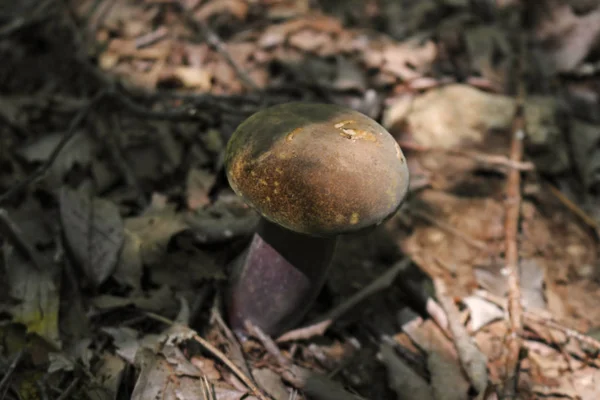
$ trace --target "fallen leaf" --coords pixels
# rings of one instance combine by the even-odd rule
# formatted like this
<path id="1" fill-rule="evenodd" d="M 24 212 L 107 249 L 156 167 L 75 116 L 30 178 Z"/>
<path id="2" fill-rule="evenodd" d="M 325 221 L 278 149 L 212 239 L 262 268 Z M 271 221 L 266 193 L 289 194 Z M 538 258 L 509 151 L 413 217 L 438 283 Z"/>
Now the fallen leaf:
<path id="1" fill-rule="evenodd" d="M 159 82 L 171 81 L 175 81 L 182 87 L 190 89 L 195 89 L 201 91 L 210 91 L 212 84 L 212 76 L 208 70 L 202 68 L 186 66 L 180 66 L 170 69 L 165 69 L 161 72 L 161 76 L 159 78 Z"/>
<path id="2" fill-rule="evenodd" d="M 115 270 L 112 276 L 118 282 L 123 285 L 126 285 L 134 289 L 135 292 L 139 292 L 141 288 L 141 281 L 143 273 L 143 264 L 140 249 L 141 245 L 139 237 L 126 229 L 124 231 L 124 241 Z"/>
<path id="3" fill-rule="evenodd" d="M 289 392 L 283 383 L 280 375 L 267 368 L 258 369 L 256 368 L 252 370 L 252 375 L 260 387 L 265 390 L 265 392 L 276 400 L 287 400 L 290 396 Z"/>
<path id="4" fill-rule="evenodd" d="M 414 139 L 420 145 L 437 148 L 454 148 L 465 145 L 482 143 L 487 133 L 493 130 L 502 130 L 509 127 L 513 117 L 515 108 L 513 99 L 505 96 L 490 94 L 466 85 L 453 84 L 440 88 L 431 90 L 415 98 L 410 111 L 406 118 L 407 129 L 411 132 Z M 389 121 L 390 124 L 397 124 L 402 121 Z"/>
<path id="5" fill-rule="evenodd" d="M 126 363 L 119 357 L 111 354 L 106 351 L 99 355 L 98 366 L 95 372 L 95 376 L 101 387 L 94 387 L 88 388 L 90 399 L 99 400 L 112 400 L 116 399 L 126 367 Z"/>
<path id="6" fill-rule="evenodd" d="M 123 297 L 110 295 L 102 295 L 94 297 L 90 301 L 92 305 L 101 310 L 107 310 L 131 306 L 134 306 L 140 309 L 157 313 L 162 313 L 176 309 L 178 304 L 170 288 L 166 286 L 163 286 L 158 289 L 151 290 L 144 294 L 127 297 Z"/>
<path id="7" fill-rule="evenodd" d="M 129 218 L 125 220 L 125 229 L 130 234 L 134 236 L 134 241 L 139 247 L 139 252 L 142 262 L 146 265 L 158 265 L 166 253 L 167 246 L 173 236 L 189 228 L 188 227 L 182 215 L 175 213 L 172 209 L 168 208 L 167 209 L 155 211 L 136 217 Z"/>
<path id="8" fill-rule="evenodd" d="M 63 187 L 61 191 L 59 200 L 61 221 L 67 242 L 74 257 L 89 279 L 97 285 L 105 281 L 114 271 L 124 239 L 123 224 L 117 207 L 110 201 L 98 198 L 90 198 L 83 193 Z"/>
<path id="9" fill-rule="evenodd" d="M 437 45 L 431 41 L 423 43 L 415 40 L 387 45 L 383 51 L 383 62 L 382 69 L 393 74 L 404 81 L 408 81 L 423 76 L 429 69 L 437 56 Z"/>
<path id="10" fill-rule="evenodd" d="M 202 372 L 202 374 L 212 381 L 213 380 L 218 380 L 222 378 L 220 373 L 216 367 L 214 360 L 204 357 L 199 356 L 195 356 L 190 359 L 192 364 Z"/>
<path id="11" fill-rule="evenodd" d="M 246 1 L 240 0 L 212 0 L 202 5 L 198 10 L 194 12 L 194 15 L 197 19 L 205 21 L 214 16 L 220 14 L 229 14 L 241 21 L 245 20 L 248 13 L 248 5 Z"/>
<path id="12" fill-rule="evenodd" d="M 494 304 L 485 300 L 478 296 L 470 296 L 463 299 L 462 300 L 468 308 L 470 313 L 470 324 L 471 330 L 475 333 L 492 322 L 504 318 L 504 311 Z"/>
<path id="13" fill-rule="evenodd" d="M 191 168 L 188 173 L 186 183 L 187 201 L 187 205 L 190 210 L 195 210 L 203 207 L 210 203 L 209 192 L 215 182 L 216 176 L 208 170 Z"/>
<path id="14" fill-rule="evenodd" d="M 413 371 L 400 357 L 395 354 L 395 350 L 390 346 L 386 344 L 381 344 L 377 357 L 387 368 L 388 385 L 397 394 L 397 399 L 410 400 L 435 400 L 433 392 L 427 381 Z"/>
<path id="15" fill-rule="evenodd" d="M 600 34 L 600 7 L 583 15 L 576 15 L 568 1 L 564 3 L 556 2 L 550 2 L 540 14 L 535 29 L 536 38 L 541 45 L 552 69 L 559 72 L 569 72 L 575 68 L 597 47 Z"/>
<path id="16" fill-rule="evenodd" d="M 44 179 L 47 183 L 49 187 L 59 187 L 62 183 L 65 176 L 76 164 L 82 167 L 89 165 L 94 154 L 95 148 L 95 144 L 92 138 L 84 132 L 78 132 L 72 139 L 68 141 L 46 172 Z M 42 136 L 38 139 L 22 147 L 18 150 L 18 154 L 30 163 L 42 163 L 48 160 L 58 145 L 64 139 L 64 133 L 50 133 Z"/>

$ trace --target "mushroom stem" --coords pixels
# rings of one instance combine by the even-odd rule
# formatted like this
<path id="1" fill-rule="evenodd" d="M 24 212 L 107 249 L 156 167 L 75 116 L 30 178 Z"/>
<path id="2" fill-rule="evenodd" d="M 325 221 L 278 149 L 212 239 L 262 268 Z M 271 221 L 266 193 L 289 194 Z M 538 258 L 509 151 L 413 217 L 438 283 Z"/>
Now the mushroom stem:
<path id="1" fill-rule="evenodd" d="M 232 329 L 241 331 L 245 329 L 244 323 L 247 319 L 269 335 L 277 335 L 292 327 L 302 319 L 317 296 L 325 282 L 337 242 L 335 237 L 327 238 L 315 237 L 293 232 L 261 218 L 258 228 L 248 249 L 235 260 L 232 267 L 232 277 L 226 301 L 227 313 Z"/>

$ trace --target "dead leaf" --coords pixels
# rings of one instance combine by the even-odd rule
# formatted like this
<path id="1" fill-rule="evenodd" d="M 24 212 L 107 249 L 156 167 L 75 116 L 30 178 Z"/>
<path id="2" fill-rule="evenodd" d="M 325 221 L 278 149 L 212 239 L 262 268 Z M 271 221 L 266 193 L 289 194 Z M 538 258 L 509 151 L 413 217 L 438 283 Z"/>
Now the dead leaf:
<path id="1" fill-rule="evenodd" d="M 222 377 L 220 373 L 216 367 L 214 360 L 204 357 L 198 356 L 194 356 L 190 360 L 192 364 L 202 372 L 202 374 L 212 381 L 220 380 Z"/>
<path id="2" fill-rule="evenodd" d="M 304 29 L 291 35 L 288 39 L 290 45 L 301 50 L 305 52 L 315 52 L 333 39 L 328 34 L 323 32 L 317 32 L 312 30 Z"/>
<path id="3" fill-rule="evenodd" d="M 397 395 L 397 400 L 435 400 L 433 392 L 427 381 L 413 371 L 400 357 L 395 354 L 395 350 L 390 346 L 386 344 L 381 344 L 378 359 L 386 366 L 388 373 L 388 385 Z"/>
<path id="4" fill-rule="evenodd" d="M 337 56 L 337 67 L 336 76 L 332 83 L 332 86 L 339 90 L 351 90 L 362 91 L 366 90 L 367 86 L 366 78 L 363 69 L 345 57 L 341 56 Z"/>
<path id="5" fill-rule="evenodd" d="M 431 377 L 431 386 L 435 400 L 467 400 L 469 395 L 454 384 L 455 375 L 452 373 L 448 373 L 455 367 L 448 359 L 434 351 L 427 356 L 427 364 Z"/>
<path id="6" fill-rule="evenodd" d="M 62 225 L 67 242 L 75 259 L 91 281 L 98 285 L 105 281 L 114 271 L 124 239 L 123 224 L 117 207 L 110 201 L 98 198 L 91 199 L 83 193 L 63 187 L 60 193 L 60 213 Z"/>
<path id="7" fill-rule="evenodd" d="M 248 2 L 241 0 L 212 0 L 202 5 L 198 10 L 194 12 L 194 15 L 197 19 L 205 21 L 214 16 L 220 14 L 230 14 L 240 21 L 244 21 L 248 13 Z"/>
<path id="8" fill-rule="evenodd" d="M 207 170 L 193 168 L 189 170 L 186 182 L 187 200 L 187 205 L 190 210 L 195 210 L 199 208 L 202 208 L 210 203 L 209 192 L 215 182 L 216 175 Z"/>
<path id="9" fill-rule="evenodd" d="M 125 307 L 133 305 L 139 309 L 158 313 L 163 313 L 166 311 L 176 310 L 179 306 L 170 288 L 166 286 L 163 286 L 158 289 L 151 290 L 146 293 L 128 297 L 124 297 L 109 295 L 103 295 L 97 296 L 91 299 L 91 304 L 101 310 L 107 310 Z"/>
<path id="10" fill-rule="evenodd" d="M 252 370 L 252 375 L 255 379 L 258 385 L 269 395 L 276 400 L 287 400 L 290 396 L 289 392 L 283 383 L 281 378 L 278 374 L 267 368 L 257 369 L 256 368 Z"/>
<path id="11" fill-rule="evenodd" d="M 113 400 L 117 398 L 118 393 L 126 366 L 126 363 L 119 357 L 111 354 L 107 352 L 103 352 L 99 358 L 98 367 L 95 372 L 95 376 L 101 387 L 92 387 L 88 389 L 90 399 L 97 400 Z"/>
<path id="12" fill-rule="evenodd" d="M 162 260 L 165 255 L 168 243 L 174 235 L 188 229 L 183 216 L 174 212 L 171 208 L 151 212 L 141 216 L 129 218 L 125 220 L 125 229 L 136 239 L 132 240 L 139 246 L 139 252 L 142 262 L 146 265 L 156 265 Z"/>
<path id="13" fill-rule="evenodd" d="M 156 353 L 144 348 L 136 357 L 136 365 L 141 369 L 131 397 L 132 400 L 142 400 L 158 398 L 171 399 L 188 399 L 211 400 L 205 397 L 201 380 L 202 372 L 189 362 L 178 348 L 173 346 L 165 346 L 160 352 Z M 246 396 L 246 392 L 241 392 L 223 384 L 218 384 L 213 389 L 217 399 L 240 400 Z"/>
<path id="14" fill-rule="evenodd" d="M 573 119 L 570 126 L 571 134 L 570 136 L 572 144 L 573 158 L 574 163 L 582 178 L 584 186 L 588 190 L 597 190 L 600 186 L 600 157 L 598 156 L 600 152 L 600 125 L 588 123 L 578 119 Z"/>
<path id="15" fill-rule="evenodd" d="M 49 364 L 47 372 L 52 373 L 59 371 L 73 371 L 75 365 L 74 361 L 67 357 L 65 354 L 52 352 L 53 353 L 49 353 L 49 360 L 50 364 Z"/>
<path id="16" fill-rule="evenodd" d="M 76 165 L 84 167 L 90 164 L 95 150 L 95 144 L 92 138 L 84 132 L 79 132 L 70 140 L 69 140 L 47 171 L 44 178 L 49 187 L 60 187 L 66 174 Z M 42 163 L 47 161 L 59 143 L 64 138 L 64 133 L 50 133 L 42 136 L 33 142 L 21 147 L 18 151 L 19 155 L 29 162 Z"/>
<path id="17" fill-rule="evenodd" d="M 471 330 L 475 333 L 490 323 L 503 318 L 504 316 L 504 311 L 494 304 L 485 300 L 478 296 L 470 296 L 462 299 L 462 302 L 466 304 L 470 312 L 470 324 Z"/>
<path id="18" fill-rule="evenodd" d="M 29 332 L 36 333 L 58 348 L 61 346 L 58 326 L 59 308 L 59 292 L 48 271 L 39 271 L 10 245 L 5 242 L 4 247 L 4 262 L 10 289 L 10 295 L 21 303 L 11 308 L 11 312 L 14 322 L 24 324 Z"/>
<path id="19" fill-rule="evenodd" d="M 138 236 L 126 229 L 124 231 L 124 242 L 115 270 L 113 274 L 113 278 L 122 285 L 126 285 L 134 289 L 135 292 L 139 291 L 141 287 L 141 282 L 143 271 L 143 264 L 140 249 L 141 244 Z"/>
<path id="20" fill-rule="evenodd" d="M 163 70 L 159 78 L 159 82 L 174 81 L 184 88 L 195 89 L 201 91 L 210 91 L 212 84 L 212 76 L 209 71 L 203 68 L 187 66 L 179 66 L 177 67 Z"/>
<path id="21" fill-rule="evenodd" d="M 61 348 L 61 342 L 59 328 L 59 318 L 61 271 L 52 260 L 53 252 L 52 244 L 54 232 L 45 223 L 46 218 L 35 202 L 28 202 L 21 205 L 21 209 L 10 212 L 11 219 L 20 229 L 22 237 L 35 252 L 36 265 L 20 251 L 13 247 L 10 242 L 4 242 L 3 247 L 4 265 L 9 296 L 18 302 L 16 305 L 7 307 L 15 323 L 21 323 L 26 327 L 28 332 L 37 334 L 56 348 Z M 46 249 L 42 251 L 37 248 Z"/>
<path id="22" fill-rule="evenodd" d="M 383 62 L 382 69 L 393 74 L 404 81 L 408 81 L 423 76 L 429 69 L 437 56 L 437 47 L 435 43 L 431 41 L 422 43 L 412 40 L 386 46 L 383 51 Z"/>
<path id="23" fill-rule="evenodd" d="M 540 43 L 550 63 L 550 67 L 559 72 L 569 72 L 579 65 L 598 45 L 600 36 L 600 7 L 583 15 L 576 15 L 568 1 L 564 4 L 549 2 L 540 15 L 535 28 L 536 38 Z"/>

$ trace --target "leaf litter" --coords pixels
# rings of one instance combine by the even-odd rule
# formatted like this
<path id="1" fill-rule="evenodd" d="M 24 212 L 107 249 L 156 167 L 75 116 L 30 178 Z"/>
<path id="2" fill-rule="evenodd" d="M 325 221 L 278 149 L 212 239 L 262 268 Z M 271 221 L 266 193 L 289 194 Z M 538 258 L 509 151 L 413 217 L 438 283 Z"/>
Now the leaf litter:
<path id="1" fill-rule="evenodd" d="M 357 398 L 490 399 L 512 390 L 505 379 L 513 378 L 515 398 L 597 399 L 600 344 L 592 335 L 600 326 L 598 264 L 598 71 L 598 7 L 592 2 L 553 0 L 538 2 L 395 1 L 331 2 L 183 0 L 179 1 L 91 1 L 48 2 L 48 16 L 40 20 L 26 7 L 12 9 L 15 19 L 0 21 L 0 51 L 6 63 L 0 68 L 0 195 L 2 259 L 1 334 L 3 339 L 0 390 L 11 398 L 170 398 L 242 399 L 262 398 Z M 225 332 L 218 299 L 231 261 L 243 251 L 256 225 L 256 215 L 229 190 L 221 169 L 224 146 L 238 122 L 263 106 L 294 100 L 334 102 L 355 108 L 381 121 L 403 147 L 412 173 L 411 197 L 396 215 L 373 232 L 341 240 L 327 287 L 300 327 L 275 341 L 255 329 L 247 339 Z M 507 177 L 517 170 L 521 177 L 516 238 L 522 328 L 513 333 L 515 304 L 506 302 L 515 289 L 507 282 L 507 217 L 510 223 Z M 516 121 L 524 128 L 524 160 L 509 159 Z M 516 333 L 521 357 L 514 370 L 506 344 Z M 413 260 L 410 268 L 393 269 L 402 258 Z M 180 319 L 194 328 L 171 326 L 169 320 Z M 526 14 L 529 24 L 515 23 Z"/>

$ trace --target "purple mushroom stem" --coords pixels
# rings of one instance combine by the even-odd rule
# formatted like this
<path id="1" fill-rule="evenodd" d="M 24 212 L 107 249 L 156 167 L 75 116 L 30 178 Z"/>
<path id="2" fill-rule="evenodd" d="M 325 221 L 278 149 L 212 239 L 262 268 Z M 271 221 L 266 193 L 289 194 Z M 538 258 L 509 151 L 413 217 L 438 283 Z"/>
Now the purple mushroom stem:
<path id="1" fill-rule="evenodd" d="M 227 298 L 227 313 L 233 330 L 243 330 L 246 318 L 259 327 L 267 334 L 274 335 L 281 333 L 295 325 L 303 318 L 325 283 L 337 241 L 335 237 L 328 238 L 314 237 L 294 232 L 261 218 L 257 229 L 248 248 L 233 264 L 231 284 Z"/>

